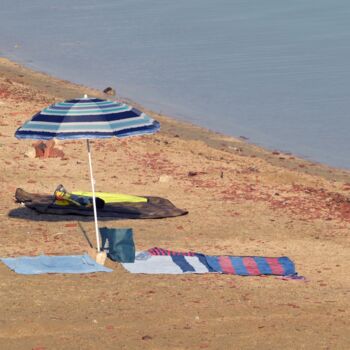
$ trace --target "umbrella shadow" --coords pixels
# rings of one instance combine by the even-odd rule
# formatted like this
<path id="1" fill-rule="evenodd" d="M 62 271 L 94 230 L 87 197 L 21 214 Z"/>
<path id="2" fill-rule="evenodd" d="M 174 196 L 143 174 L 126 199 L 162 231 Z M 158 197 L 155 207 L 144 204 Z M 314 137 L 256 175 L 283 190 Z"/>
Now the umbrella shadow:
<path id="1" fill-rule="evenodd" d="M 90 247 L 90 248 L 94 248 L 94 247 L 89 237 L 87 232 L 82 225 L 80 221 L 79 220 L 78 225 L 83 235 Z"/>
<path id="2" fill-rule="evenodd" d="M 28 208 L 23 207 L 13 209 L 8 212 L 8 217 L 13 218 L 41 222 L 55 222 L 70 221 L 93 222 L 94 218 L 93 216 L 69 215 L 64 215 L 44 214 L 38 213 Z M 98 221 L 114 221 L 125 220 L 125 218 L 107 217 L 98 217 Z"/>

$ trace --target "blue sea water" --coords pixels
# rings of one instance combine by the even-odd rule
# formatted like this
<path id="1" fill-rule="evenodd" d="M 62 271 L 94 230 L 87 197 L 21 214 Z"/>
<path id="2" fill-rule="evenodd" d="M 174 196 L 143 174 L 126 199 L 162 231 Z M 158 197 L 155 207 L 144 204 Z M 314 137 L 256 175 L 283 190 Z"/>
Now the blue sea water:
<path id="1" fill-rule="evenodd" d="M 76 82 L 102 89 L 112 85 L 120 95 L 131 98 L 157 112 L 162 112 L 232 136 L 245 135 L 253 143 L 273 149 L 292 152 L 306 158 L 339 167 L 350 169 L 350 44 L 350 0 L 106 0 L 105 0 L 0 0 L 0 55 L 16 60 L 30 67 Z"/>

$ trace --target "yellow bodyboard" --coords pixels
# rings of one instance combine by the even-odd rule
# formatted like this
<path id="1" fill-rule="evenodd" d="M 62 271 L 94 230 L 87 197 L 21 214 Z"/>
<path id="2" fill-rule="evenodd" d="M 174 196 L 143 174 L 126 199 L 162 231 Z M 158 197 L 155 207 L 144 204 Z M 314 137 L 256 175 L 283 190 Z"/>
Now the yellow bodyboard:
<path id="1" fill-rule="evenodd" d="M 95 196 L 102 199 L 106 204 L 109 203 L 127 202 L 138 203 L 147 202 L 147 198 L 137 196 L 122 194 L 113 193 L 95 192 Z M 92 192 L 77 191 L 73 191 L 72 194 L 84 196 L 92 197 Z"/>

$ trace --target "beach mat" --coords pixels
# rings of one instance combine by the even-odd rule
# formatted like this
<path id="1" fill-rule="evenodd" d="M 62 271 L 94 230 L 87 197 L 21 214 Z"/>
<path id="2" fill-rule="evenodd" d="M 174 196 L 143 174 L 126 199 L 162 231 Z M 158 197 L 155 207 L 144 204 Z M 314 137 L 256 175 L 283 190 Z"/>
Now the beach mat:
<path id="1" fill-rule="evenodd" d="M 144 252 L 139 252 L 136 256 L 134 264 L 122 264 L 130 273 L 165 274 L 200 273 L 216 273 L 246 276 L 272 275 L 279 276 L 296 276 L 295 265 L 288 257 L 269 257 L 247 256 L 226 256 L 228 255 L 217 256 L 207 255 L 190 251 L 186 252 L 181 252 L 154 247 Z"/>
<path id="2" fill-rule="evenodd" d="M 33 257 L 2 258 L 0 260 L 13 271 L 19 274 L 32 275 L 53 273 L 76 274 L 80 274 L 100 272 L 110 272 L 114 271 L 97 263 L 87 254 L 82 255 L 70 256 L 48 256 L 44 255 Z"/>
<path id="3" fill-rule="evenodd" d="M 141 196 L 141 198 L 146 198 L 147 202 L 126 202 L 106 203 L 102 208 L 98 208 L 97 211 L 99 217 L 105 217 L 129 219 L 151 219 L 173 217 L 184 215 L 188 213 L 186 210 L 179 209 L 168 200 L 164 198 L 151 196 Z M 15 198 L 18 203 L 23 203 L 26 207 L 35 211 L 41 214 L 70 215 L 89 216 L 93 216 L 93 209 L 85 207 L 72 205 L 55 205 L 55 195 L 30 193 L 20 188 L 17 188 L 15 194 Z"/>
<path id="4" fill-rule="evenodd" d="M 137 252 L 136 254 L 134 263 L 122 263 L 122 265 L 128 272 L 138 274 L 200 274 L 213 272 L 207 264 L 205 259 L 203 259 L 199 256 L 169 255 L 153 255 L 146 251 L 142 252 Z"/>
<path id="5" fill-rule="evenodd" d="M 210 256 L 206 255 L 206 260 L 209 266 L 210 266 L 217 272 L 228 274 L 247 276 L 272 275 L 281 276 L 292 276 L 296 274 L 294 263 L 287 257 L 269 257 L 247 256 Z"/>

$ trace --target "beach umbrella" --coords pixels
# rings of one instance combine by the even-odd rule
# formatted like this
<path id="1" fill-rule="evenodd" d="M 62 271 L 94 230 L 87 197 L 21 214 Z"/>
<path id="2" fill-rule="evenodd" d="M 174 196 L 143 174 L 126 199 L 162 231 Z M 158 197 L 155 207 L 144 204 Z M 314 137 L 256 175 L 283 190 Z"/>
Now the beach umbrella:
<path id="1" fill-rule="evenodd" d="M 86 95 L 82 98 L 74 99 L 54 104 L 44 109 L 35 115 L 28 121 L 18 128 L 15 135 L 18 139 L 26 139 L 47 140 L 55 138 L 61 140 L 82 139 L 86 139 L 91 184 L 93 199 L 93 208 L 95 225 L 97 248 L 98 254 L 100 251 L 100 244 L 97 215 L 95 192 L 95 180 L 93 174 L 90 144 L 89 140 L 94 139 L 117 137 L 118 138 L 154 133 L 158 131 L 160 127 L 159 123 L 140 111 L 126 104 L 119 102 L 94 98 L 90 98 Z"/>

